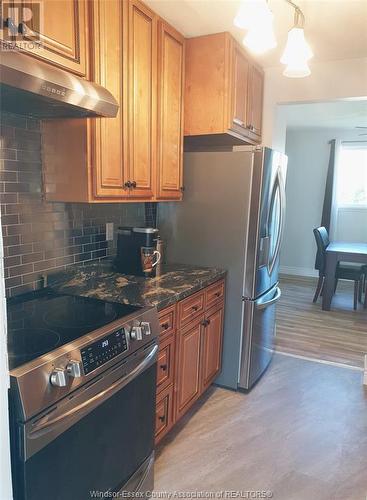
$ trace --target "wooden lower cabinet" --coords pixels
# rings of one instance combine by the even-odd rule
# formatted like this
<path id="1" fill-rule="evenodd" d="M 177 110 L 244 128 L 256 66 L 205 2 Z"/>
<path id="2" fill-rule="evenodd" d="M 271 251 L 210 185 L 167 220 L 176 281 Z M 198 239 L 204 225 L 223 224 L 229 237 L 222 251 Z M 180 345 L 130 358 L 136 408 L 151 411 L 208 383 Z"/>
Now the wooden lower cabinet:
<path id="1" fill-rule="evenodd" d="M 219 371 L 221 366 L 222 340 L 223 323 L 224 309 L 222 304 L 217 308 L 209 311 L 206 316 L 202 333 L 201 358 L 201 391 L 205 390 L 208 388 Z"/>
<path id="2" fill-rule="evenodd" d="M 178 333 L 177 338 L 177 363 L 175 385 L 175 415 L 176 419 L 180 418 L 197 399 L 200 395 L 201 384 L 200 381 L 200 349 L 203 324 L 203 319 L 200 318 Z"/>
<path id="3" fill-rule="evenodd" d="M 161 311 L 159 315 L 161 330 L 160 344 L 157 367 L 156 439 L 157 444 L 172 427 L 190 408 L 210 385 L 218 374 L 221 368 L 225 281 L 221 279 L 204 289 Z M 188 306 L 201 305 L 200 313 L 191 318 L 187 317 Z"/>

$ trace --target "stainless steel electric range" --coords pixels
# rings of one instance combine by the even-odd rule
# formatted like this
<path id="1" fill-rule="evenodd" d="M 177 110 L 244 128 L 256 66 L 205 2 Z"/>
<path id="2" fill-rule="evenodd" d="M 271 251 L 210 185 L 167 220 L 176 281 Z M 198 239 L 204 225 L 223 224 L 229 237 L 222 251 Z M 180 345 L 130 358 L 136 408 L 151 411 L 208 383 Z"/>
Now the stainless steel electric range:
<path id="1" fill-rule="evenodd" d="M 159 327 L 156 308 L 143 308 L 60 294 L 46 290 L 8 300 L 8 345 L 11 382 L 10 395 L 13 479 L 16 500 L 84 500 L 125 492 L 147 492 L 153 489 L 154 427 L 157 346 Z"/>

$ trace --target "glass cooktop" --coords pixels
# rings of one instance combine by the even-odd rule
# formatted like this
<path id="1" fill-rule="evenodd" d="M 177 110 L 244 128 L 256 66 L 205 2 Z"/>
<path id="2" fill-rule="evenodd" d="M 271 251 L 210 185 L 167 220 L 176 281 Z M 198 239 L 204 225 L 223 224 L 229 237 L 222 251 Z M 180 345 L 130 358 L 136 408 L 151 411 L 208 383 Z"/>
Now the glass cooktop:
<path id="1" fill-rule="evenodd" d="M 9 370 L 13 369 L 84 335 L 106 325 L 139 309 L 141 307 L 122 304 L 105 302 L 97 299 L 59 294 L 50 290 L 46 289 L 17 297 L 7 300 Z"/>

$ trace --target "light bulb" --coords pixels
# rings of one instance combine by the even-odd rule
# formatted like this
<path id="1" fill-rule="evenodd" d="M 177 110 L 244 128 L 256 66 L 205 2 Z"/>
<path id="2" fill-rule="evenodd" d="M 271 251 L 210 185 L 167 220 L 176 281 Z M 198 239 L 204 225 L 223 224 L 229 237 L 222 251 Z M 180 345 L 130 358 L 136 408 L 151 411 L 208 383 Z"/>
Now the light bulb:
<path id="1" fill-rule="evenodd" d="M 247 30 L 253 29 L 254 25 L 259 26 L 262 22 L 271 12 L 267 4 L 266 0 L 247 0 L 241 4 L 233 21 L 233 23 L 236 27 Z"/>
<path id="2" fill-rule="evenodd" d="M 302 78 L 310 75 L 311 73 L 310 69 L 306 60 L 302 62 L 296 63 L 290 63 L 285 69 L 283 73 L 284 76 L 291 78 Z"/>
<path id="3" fill-rule="evenodd" d="M 252 52 L 257 54 L 261 54 L 271 49 L 275 48 L 277 44 L 273 28 L 272 21 L 272 13 L 270 20 L 267 20 L 263 25 L 259 26 L 255 26 L 251 29 L 248 32 L 243 40 L 243 44 Z"/>
<path id="4" fill-rule="evenodd" d="M 313 55 L 312 51 L 305 39 L 304 32 L 303 28 L 295 27 L 289 31 L 286 46 L 282 56 L 280 62 L 287 65 L 300 63 L 308 61 Z"/>

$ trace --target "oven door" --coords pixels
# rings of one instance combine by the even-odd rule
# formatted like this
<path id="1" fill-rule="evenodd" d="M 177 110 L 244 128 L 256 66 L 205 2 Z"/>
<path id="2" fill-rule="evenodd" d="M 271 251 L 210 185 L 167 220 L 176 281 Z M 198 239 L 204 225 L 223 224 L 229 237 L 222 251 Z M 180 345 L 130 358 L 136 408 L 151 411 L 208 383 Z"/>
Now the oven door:
<path id="1" fill-rule="evenodd" d="M 16 498 L 27 500 L 81 500 L 101 497 L 103 493 L 120 491 L 125 489 L 141 491 L 144 483 L 151 475 L 154 438 L 157 344 L 154 343 L 139 351 L 93 380 L 38 417 L 18 426 L 18 457 L 15 484 Z"/>

